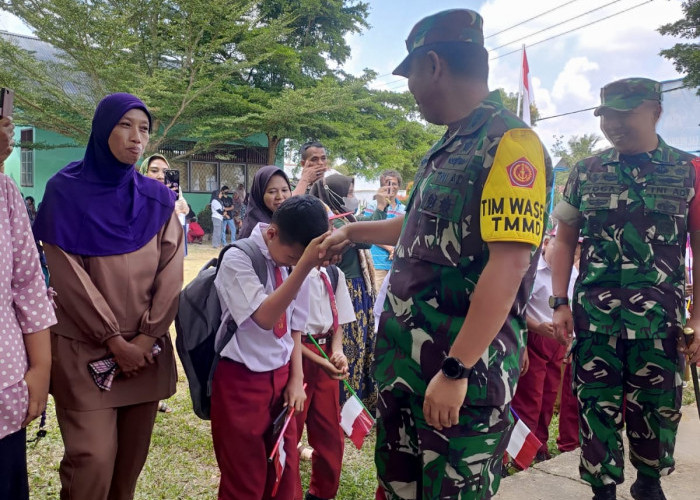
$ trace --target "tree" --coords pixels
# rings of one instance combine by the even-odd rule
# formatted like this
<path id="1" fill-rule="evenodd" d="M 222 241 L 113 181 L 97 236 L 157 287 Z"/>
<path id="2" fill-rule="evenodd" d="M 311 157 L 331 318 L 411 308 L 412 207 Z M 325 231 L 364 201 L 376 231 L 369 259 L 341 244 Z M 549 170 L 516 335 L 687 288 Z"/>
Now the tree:
<path id="1" fill-rule="evenodd" d="M 154 130 L 148 151 L 156 150 L 168 141 L 194 138 L 194 150 L 207 148 L 211 143 L 208 137 L 192 134 L 202 127 L 218 103 L 224 103 L 229 110 L 242 104 L 238 97 L 229 93 L 225 85 L 231 76 L 248 70 L 274 53 L 287 29 L 284 18 L 261 27 L 252 0 L 157 0 L 146 2 L 127 0 L 123 2 L 67 0 L 60 2 L 38 0 L 34 1 L 5 1 L 1 6 L 19 17 L 33 29 L 37 37 L 57 50 L 49 59 L 16 48 L 9 40 L 0 40 L 0 84 L 17 88 L 18 119 L 86 143 L 95 106 L 104 95 L 118 91 L 132 92 L 148 103 L 154 118 Z M 230 130 L 228 140 L 235 139 L 237 130 Z"/>
<path id="2" fill-rule="evenodd" d="M 517 114 L 518 97 L 518 93 L 510 93 L 506 92 L 503 88 L 499 88 L 498 91 L 499 92 L 505 108 L 514 113 Z M 539 111 L 535 104 L 536 103 L 530 103 L 530 113 L 533 127 L 536 126 L 536 123 L 540 116 Z"/>
<path id="3" fill-rule="evenodd" d="M 595 154 L 596 150 L 595 148 L 601 137 L 594 133 L 589 134 L 584 134 L 580 137 L 575 135 L 570 137 L 564 144 L 562 135 L 555 137 L 555 141 L 552 152 L 555 157 L 559 158 L 559 162 L 555 165 L 555 190 L 553 194 L 555 204 L 561 199 L 564 186 L 568 178 L 568 173 L 575 164 L 582 160 Z"/>
<path id="4" fill-rule="evenodd" d="M 563 136 L 555 136 L 555 143 L 552 150 L 554 156 L 560 158 L 559 164 L 569 169 L 583 159 L 593 155 L 595 151 L 595 147 L 602 138 L 594 133 L 589 134 L 584 134 L 580 137 L 575 135 L 570 137 L 564 146 L 563 140 Z"/>
<path id="5" fill-rule="evenodd" d="M 697 92 L 700 96 L 700 44 L 696 43 L 677 43 L 671 48 L 660 51 L 661 55 L 673 61 L 677 71 L 685 74 L 684 83 L 692 88 L 697 88 Z M 700 36 L 700 0 L 691 0 L 683 3 L 682 7 L 686 17 L 678 21 L 661 26 L 658 30 L 662 35 L 670 35 L 690 40 L 697 40 Z"/>
<path id="6" fill-rule="evenodd" d="M 274 162 L 277 146 L 282 138 L 304 133 L 303 127 L 318 126 L 318 116 L 354 104 L 342 98 L 346 83 L 328 67 L 329 62 L 343 63 L 351 53 L 344 36 L 366 27 L 367 4 L 349 0 L 233 0 L 184 0 L 120 1 L 44 0 L 28 1 L 1 0 L 1 6 L 24 20 L 39 38 L 59 51 L 53 59 L 41 60 L 31 53 L 19 50 L 6 40 L 0 40 L 0 84 L 19 89 L 17 118 L 85 143 L 90 130 L 90 120 L 96 103 L 107 93 L 126 90 L 143 98 L 156 118 L 149 151 L 180 140 L 189 154 L 260 132 L 267 133 L 269 140 L 269 162 Z"/>

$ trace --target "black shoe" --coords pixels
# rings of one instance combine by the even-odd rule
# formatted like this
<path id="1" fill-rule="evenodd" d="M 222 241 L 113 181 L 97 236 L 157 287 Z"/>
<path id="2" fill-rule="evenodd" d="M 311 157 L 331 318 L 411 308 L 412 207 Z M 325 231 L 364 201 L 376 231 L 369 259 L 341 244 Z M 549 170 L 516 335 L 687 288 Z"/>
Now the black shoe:
<path id="1" fill-rule="evenodd" d="M 635 500 L 667 500 L 662 490 L 659 478 L 654 478 L 638 473 L 636 481 L 632 485 L 630 489 L 630 493 Z"/>
<path id="2" fill-rule="evenodd" d="M 535 463 L 538 463 L 546 461 L 551 459 L 552 457 L 551 455 L 548 451 L 544 450 L 539 450 L 536 454 L 535 459 Z"/>
<path id="3" fill-rule="evenodd" d="M 592 487 L 594 493 L 593 500 L 616 500 L 616 484 L 608 484 L 601 487 Z"/>
<path id="4" fill-rule="evenodd" d="M 308 491 L 305 496 L 305 500 L 326 500 L 321 498 L 311 494 Z"/>

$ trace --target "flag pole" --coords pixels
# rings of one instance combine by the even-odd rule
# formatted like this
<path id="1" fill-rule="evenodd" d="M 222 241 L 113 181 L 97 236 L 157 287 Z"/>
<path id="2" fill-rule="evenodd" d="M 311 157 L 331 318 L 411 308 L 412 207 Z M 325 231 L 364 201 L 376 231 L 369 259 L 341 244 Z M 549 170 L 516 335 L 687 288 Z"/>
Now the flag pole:
<path id="1" fill-rule="evenodd" d="M 521 101 L 522 95 L 524 91 L 523 82 L 523 73 L 522 56 L 521 61 L 519 75 L 519 87 L 517 97 L 516 112 L 515 115 L 522 119 L 521 105 Z M 523 43 L 522 48 L 524 54 L 525 45 Z"/>
<path id="2" fill-rule="evenodd" d="M 359 397 L 352 388 L 349 384 L 346 379 L 342 379 L 345 386 L 351 394 L 352 396 L 356 398 L 373 422 L 376 422 L 375 418 L 374 418 L 369 410 L 365 406 Z M 326 360 L 330 361 L 330 359 L 317 342 L 311 333 L 307 332 L 308 337 L 309 337 L 322 355 Z"/>

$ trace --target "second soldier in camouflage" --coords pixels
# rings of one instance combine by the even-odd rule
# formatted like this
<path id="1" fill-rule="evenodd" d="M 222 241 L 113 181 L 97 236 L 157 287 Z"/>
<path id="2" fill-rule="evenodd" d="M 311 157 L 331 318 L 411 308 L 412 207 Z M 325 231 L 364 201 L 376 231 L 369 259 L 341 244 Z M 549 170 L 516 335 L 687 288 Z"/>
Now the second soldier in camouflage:
<path id="1" fill-rule="evenodd" d="M 573 252 L 580 231 L 583 240 L 579 273 L 570 310 L 565 302 L 554 311 L 554 328 L 576 330 L 572 363 L 573 385 L 579 404 L 582 478 L 591 484 L 596 500 L 616 498 L 616 485 L 624 480 L 621 429 L 625 425 L 630 444 L 630 458 L 638 474 L 630 492 L 636 500 L 664 499 L 659 479 L 674 469 L 673 451 L 680 414 L 681 391 L 680 362 L 677 340 L 684 322 L 684 261 L 688 231 L 700 230 L 700 197 L 695 196 L 700 182 L 690 154 L 668 146 L 654 129 L 661 111 L 660 83 L 644 78 L 629 78 L 610 83 L 601 90 L 601 104 L 594 113 L 601 118 L 601 129 L 614 147 L 575 164 L 565 188 L 563 201 L 553 210 L 559 226 L 553 260 L 553 295 L 565 297 Z M 700 244 L 691 236 L 694 251 L 700 251 Z"/>

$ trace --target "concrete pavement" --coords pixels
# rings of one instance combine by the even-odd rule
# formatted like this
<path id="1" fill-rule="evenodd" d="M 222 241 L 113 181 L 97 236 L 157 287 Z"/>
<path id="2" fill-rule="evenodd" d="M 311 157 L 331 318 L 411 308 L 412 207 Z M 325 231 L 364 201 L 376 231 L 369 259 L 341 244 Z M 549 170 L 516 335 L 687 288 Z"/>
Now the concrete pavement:
<path id="1" fill-rule="evenodd" d="M 590 487 L 580 479 L 578 474 L 579 450 L 573 452 L 565 453 L 550 460 L 538 464 L 524 471 L 503 479 L 495 500 L 552 500 L 589 499 L 593 496 Z M 681 420 L 675 448 L 676 470 L 669 476 L 662 478 L 662 486 L 668 500 L 700 500 L 700 421 L 696 405 L 683 406 Z M 628 490 L 636 477 L 636 471 L 629 462 L 626 452 L 625 482 L 617 487 L 617 499 L 632 500 Z M 625 437 L 625 451 L 628 445 Z"/>

